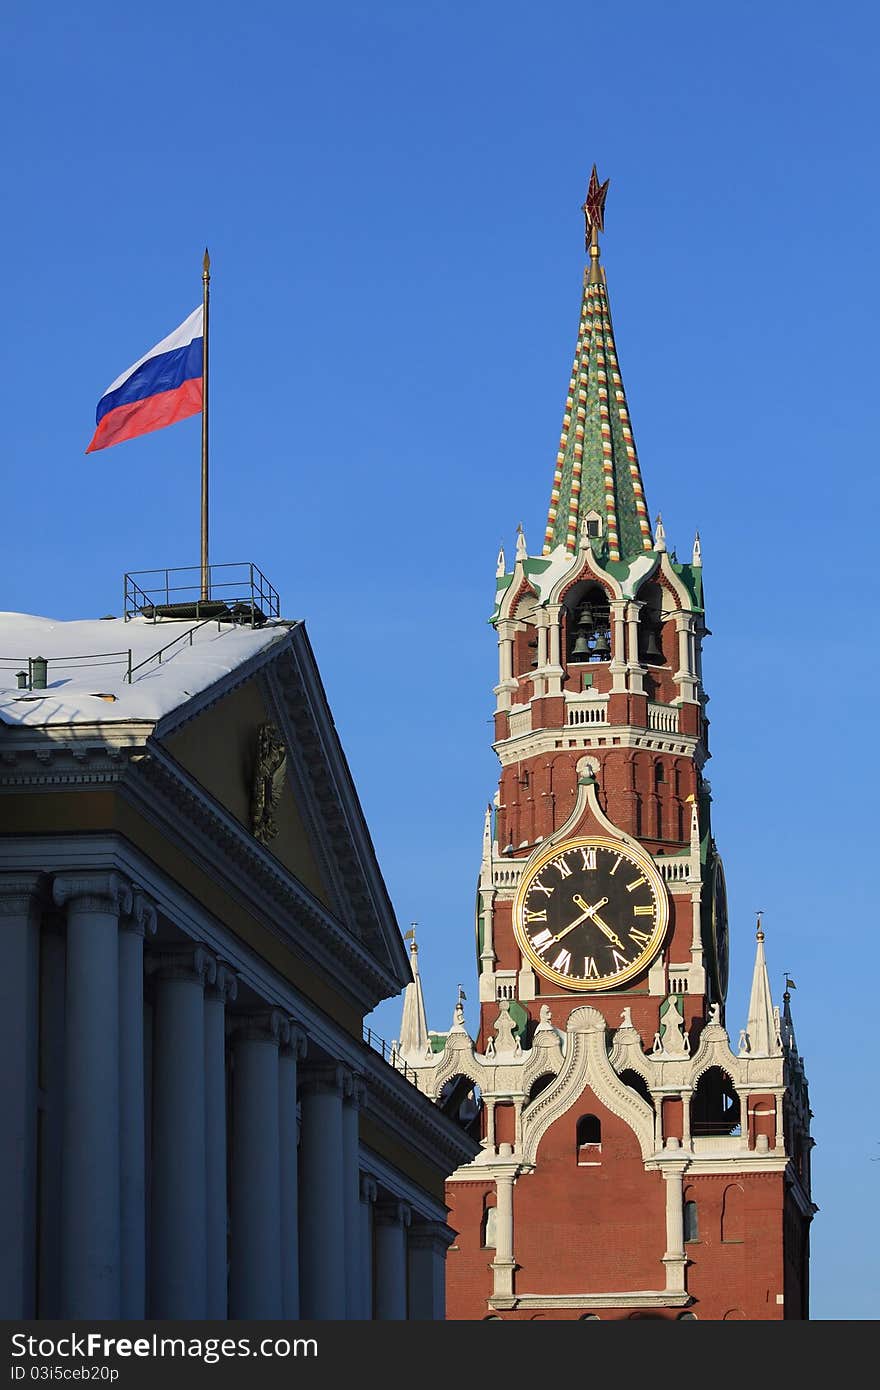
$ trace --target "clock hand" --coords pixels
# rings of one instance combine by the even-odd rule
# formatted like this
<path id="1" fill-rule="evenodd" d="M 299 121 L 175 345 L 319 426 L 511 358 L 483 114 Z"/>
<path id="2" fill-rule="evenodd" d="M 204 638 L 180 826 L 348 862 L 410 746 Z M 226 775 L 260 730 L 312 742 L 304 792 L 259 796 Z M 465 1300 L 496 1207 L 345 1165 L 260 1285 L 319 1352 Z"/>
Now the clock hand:
<path id="1" fill-rule="evenodd" d="M 586 916 L 592 917 L 597 910 L 607 904 L 609 900 L 607 897 L 602 898 L 595 904 L 591 906 L 578 894 L 573 894 L 573 900 L 575 904 L 583 909 Z"/>
<path id="2" fill-rule="evenodd" d="M 584 912 L 571 923 L 554 936 L 552 939 L 556 943 L 591 916 L 591 911 Z"/>
<path id="3" fill-rule="evenodd" d="M 625 949 L 624 945 L 620 939 L 608 925 L 594 912 L 592 916 L 592 921 L 609 940 L 619 947 L 621 951 Z"/>
<path id="4" fill-rule="evenodd" d="M 599 900 L 594 906 L 588 905 L 581 895 L 575 894 L 572 901 L 583 910 L 580 916 L 552 938 L 556 943 L 586 920 L 591 919 L 595 921 L 595 912 L 609 901 L 607 897 Z"/>

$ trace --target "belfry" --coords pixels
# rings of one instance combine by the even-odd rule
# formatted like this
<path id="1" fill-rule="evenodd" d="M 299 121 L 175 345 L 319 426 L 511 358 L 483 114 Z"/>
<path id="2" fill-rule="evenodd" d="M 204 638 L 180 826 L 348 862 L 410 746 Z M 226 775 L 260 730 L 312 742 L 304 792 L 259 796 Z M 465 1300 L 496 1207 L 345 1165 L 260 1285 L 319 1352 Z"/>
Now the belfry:
<path id="1" fill-rule="evenodd" d="M 599 243 L 607 190 L 594 167 L 584 208 L 588 257 L 576 344 L 541 554 L 531 554 L 521 527 L 511 565 L 498 556 L 493 621 L 499 654 L 494 747 L 501 765 L 499 787 L 485 818 L 476 912 L 480 1030 L 469 1037 L 460 1000 L 449 1032 L 428 1030 L 415 956 L 398 1053 L 425 1092 L 477 1134 L 481 1151 L 446 1182 L 450 1224 L 458 1233 L 447 1260 L 447 1316 L 458 1319 L 794 1319 L 808 1317 L 809 1228 L 812 1217 L 808 1089 L 785 990 L 782 1011 L 773 1004 L 759 914 L 750 1000 L 739 1029 L 727 1022 L 728 928 L 724 870 L 713 836 L 701 651 L 706 629 L 699 534 L 687 563 L 669 549 L 660 515 L 652 527 L 619 364 Z"/>

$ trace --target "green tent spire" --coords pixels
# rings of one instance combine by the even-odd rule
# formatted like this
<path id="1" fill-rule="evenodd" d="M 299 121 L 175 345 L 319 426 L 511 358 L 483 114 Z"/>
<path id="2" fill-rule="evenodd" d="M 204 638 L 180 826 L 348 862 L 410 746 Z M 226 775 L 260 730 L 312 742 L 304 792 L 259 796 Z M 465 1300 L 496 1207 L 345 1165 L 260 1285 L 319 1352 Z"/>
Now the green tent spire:
<path id="1" fill-rule="evenodd" d="M 543 549 L 545 555 L 561 544 L 573 555 L 578 546 L 582 527 L 593 513 L 597 524 L 588 531 L 602 537 L 599 546 L 609 561 L 627 560 L 653 547 L 642 480 L 619 368 L 597 233 L 604 229 L 604 207 L 609 181 L 600 185 L 594 164 L 585 203 L 586 243 L 591 262 L 585 276 L 579 329 L 562 430 Z"/>

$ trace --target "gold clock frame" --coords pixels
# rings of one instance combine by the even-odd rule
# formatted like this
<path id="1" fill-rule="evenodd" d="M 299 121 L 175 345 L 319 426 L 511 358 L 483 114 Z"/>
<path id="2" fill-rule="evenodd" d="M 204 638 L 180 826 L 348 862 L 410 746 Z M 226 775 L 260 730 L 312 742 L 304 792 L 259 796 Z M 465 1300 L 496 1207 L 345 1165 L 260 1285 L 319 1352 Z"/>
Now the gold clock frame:
<path id="1" fill-rule="evenodd" d="M 652 858 L 641 847 L 635 848 L 626 842 L 599 836 L 583 836 L 562 841 L 547 847 L 521 877 L 513 907 L 513 926 L 515 939 L 523 955 L 541 977 L 568 990 L 593 993 L 615 990 L 645 971 L 660 950 L 669 922 L 669 895 L 664 881 Z M 651 885 L 658 905 L 657 921 L 648 946 L 632 966 L 607 980 L 581 980 L 553 971 L 532 948 L 522 921 L 522 912 L 525 899 L 534 880 L 551 861 L 570 850 L 589 847 L 602 848 L 620 853 L 643 870 Z"/>

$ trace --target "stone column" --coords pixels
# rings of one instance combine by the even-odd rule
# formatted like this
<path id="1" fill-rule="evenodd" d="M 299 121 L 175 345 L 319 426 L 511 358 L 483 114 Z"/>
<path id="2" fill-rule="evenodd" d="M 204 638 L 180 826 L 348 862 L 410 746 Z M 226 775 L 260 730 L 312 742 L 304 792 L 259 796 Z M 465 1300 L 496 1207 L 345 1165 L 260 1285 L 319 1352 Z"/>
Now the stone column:
<path id="1" fill-rule="evenodd" d="M 361 1280 L 362 1307 L 361 1318 L 365 1320 L 373 1320 L 373 1262 L 374 1258 L 373 1237 L 373 1209 L 377 1196 L 377 1183 L 366 1174 L 361 1174 L 359 1186 L 360 1206 L 360 1234 L 359 1247 L 362 1271 Z"/>
<path id="2" fill-rule="evenodd" d="M 376 1263 L 375 1314 L 377 1320 L 407 1320 L 407 1229 L 411 1220 L 411 1211 L 407 1203 L 397 1200 L 378 1202 L 375 1209 L 375 1259 Z"/>
<path id="3" fill-rule="evenodd" d="M 206 1172 L 206 1317 L 213 1320 L 226 1320 L 228 1309 L 227 1186 L 226 1027 L 226 1005 L 237 998 L 237 978 L 229 966 L 218 962 L 215 979 L 206 987 L 204 1008 Z"/>
<path id="4" fill-rule="evenodd" d="M 357 1319 L 362 1318 L 362 1272 L 360 1254 L 359 1112 L 364 1102 L 366 1089 L 361 1077 L 353 1076 L 344 1099 L 342 1117 L 343 1143 L 343 1189 L 346 1262 L 346 1318 Z"/>
<path id="5" fill-rule="evenodd" d="M 513 1279 L 515 1264 L 513 1253 L 513 1191 L 518 1165 L 511 1163 L 501 1168 L 495 1167 L 496 1195 L 496 1238 L 495 1257 L 491 1264 L 493 1271 L 493 1298 L 511 1298 L 513 1294 Z M 512 1147 L 508 1142 L 499 1145 L 499 1156 L 509 1158 L 512 1154 Z"/>
<path id="6" fill-rule="evenodd" d="M 82 872 L 56 876 L 52 892 L 57 906 L 66 908 L 65 1076 L 62 1177 L 61 1316 L 66 1319 L 118 1319 L 120 1300 L 119 1042 L 119 914 L 131 910 L 131 888 L 115 873 Z"/>
<path id="7" fill-rule="evenodd" d="M 281 1174 L 279 1081 L 279 1046 L 287 1025 L 280 1012 L 273 1010 L 235 1020 L 233 1027 L 233 1130 L 232 1134 L 230 1316 L 235 1319 L 276 1319 L 282 1317 Z"/>
<path id="8" fill-rule="evenodd" d="M 636 601 L 631 601 L 626 607 L 626 619 L 628 630 L 628 644 L 627 663 L 629 671 L 630 689 L 635 693 L 644 693 L 643 669 L 639 659 L 638 639 L 639 625 L 639 614 L 644 605 Z"/>
<path id="9" fill-rule="evenodd" d="M 20 1320 L 36 1317 L 35 1297 L 37 1218 L 37 1103 L 39 1039 L 39 930 L 42 875 L 36 872 L 0 874 L 0 944 L 2 964 L 0 971 L 0 1113 L 0 1193 L 0 1318 Z"/>
<path id="10" fill-rule="evenodd" d="M 688 1089 L 683 1089 L 680 1093 L 682 1105 L 682 1123 L 683 1127 L 682 1140 L 682 1147 L 687 1150 L 691 1150 L 691 1121 L 690 1106 L 692 1091 Z"/>
<path id="11" fill-rule="evenodd" d="M 409 1271 L 409 1320 L 445 1320 L 445 1294 L 446 1252 L 454 1237 L 453 1232 L 442 1222 L 419 1222 L 411 1224 L 408 1239 Z"/>
<path id="12" fill-rule="evenodd" d="M 300 1088 L 302 1117 L 300 1153 L 300 1268 L 301 1318 L 309 1320 L 341 1320 L 346 1316 L 345 1255 L 345 1198 L 342 1101 L 348 1073 L 340 1064 L 312 1065 L 305 1069 Z"/>
<path id="13" fill-rule="evenodd" d="M 666 1268 L 666 1291 L 671 1292 L 683 1292 L 685 1288 L 685 1272 L 686 1258 L 684 1246 L 683 1213 L 683 1194 L 682 1179 L 686 1164 L 685 1160 L 663 1164 L 663 1174 L 666 1184 L 666 1216 L 667 1242 L 663 1262 Z M 680 1141 L 671 1139 L 667 1143 L 667 1148 L 677 1148 Z"/>
<path id="14" fill-rule="evenodd" d="M 119 1051 L 120 1117 L 120 1233 L 121 1251 L 120 1316 L 124 1319 L 143 1319 L 146 1314 L 145 1105 L 144 1046 L 144 935 L 156 931 L 156 909 L 140 890 L 133 893 L 132 911 L 122 918 L 119 942 Z"/>
<path id="15" fill-rule="evenodd" d="M 298 1198 L 299 1182 L 297 1073 L 299 1060 L 305 1057 L 307 1049 L 306 1035 L 290 1019 L 279 1058 L 279 1096 L 281 1211 L 282 1317 L 297 1320 L 300 1315 L 299 1274 Z"/>
<path id="16" fill-rule="evenodd" d="M 150 1286 L 150 1316 L 155 1319 L 205 1319 L 207 1306 L 206 1111 L 205 1090 L 205 984 L 216 979 L 216 961 L 199 946 L 168 950 L 149 960 L 148 966 L 156 975 L 153 1029 L 152 1226 Z"/>
<path id="17" fill-rule="evenodd" d="M 625 691 L 627 687 L 626 678 L 627 665 L 626 652 L 626 618 L 627 600 L 615 599 L 610 602 L 610 610 L 612 633 L 612 658 L 608 668 L 612 678 L 612 691 Z"/>

